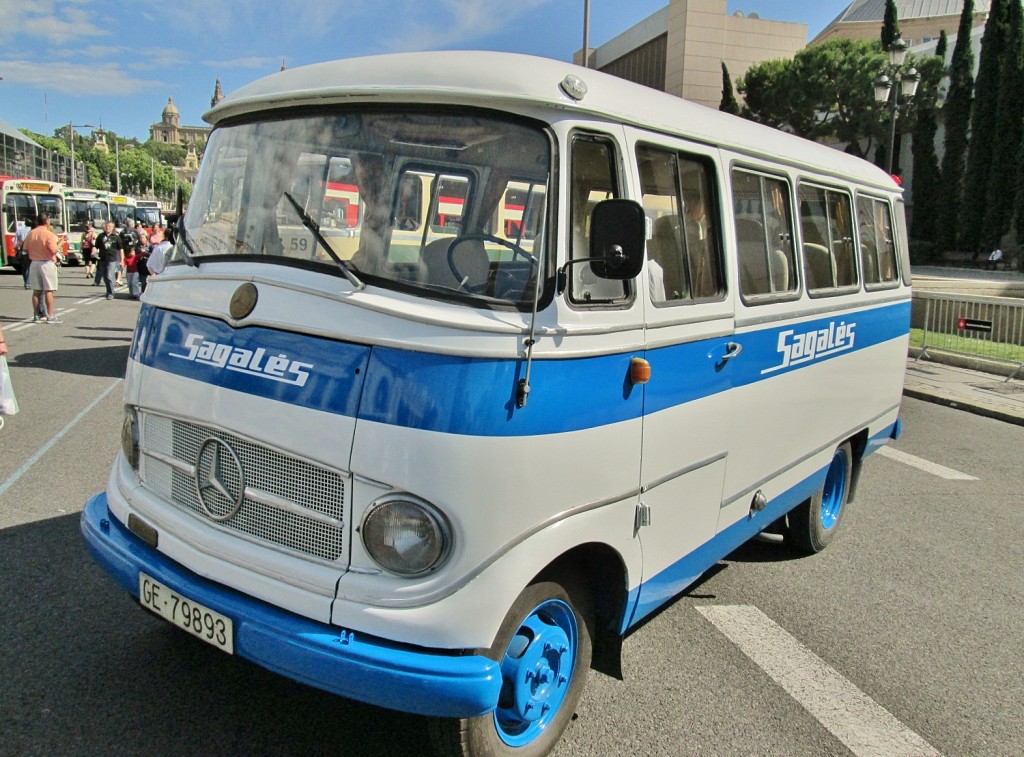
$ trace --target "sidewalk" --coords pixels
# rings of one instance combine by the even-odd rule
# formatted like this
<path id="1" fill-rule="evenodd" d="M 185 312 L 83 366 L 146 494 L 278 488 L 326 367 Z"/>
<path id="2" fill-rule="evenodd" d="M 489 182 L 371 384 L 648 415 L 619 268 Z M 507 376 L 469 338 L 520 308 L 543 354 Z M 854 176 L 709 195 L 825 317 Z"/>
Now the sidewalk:
<path id="1" fill-rule="evenodd" d="M 940 404 L 1019 425 L 1024 425 L 1024 371 L 1016 378 L 1007 381 L 1005 377 L 923 359 L 918 362 L 913 354 L 908 358 L 904 395 Z"/>

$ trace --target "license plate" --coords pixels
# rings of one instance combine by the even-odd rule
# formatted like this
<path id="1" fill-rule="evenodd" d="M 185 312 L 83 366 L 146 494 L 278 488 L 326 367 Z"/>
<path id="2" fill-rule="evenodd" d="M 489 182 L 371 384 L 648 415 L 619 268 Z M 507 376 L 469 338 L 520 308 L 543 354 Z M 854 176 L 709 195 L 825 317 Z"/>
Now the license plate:
<path id="1" fill-rule="evenodd" d="M 231 619 L 179 594 L 140 571 L 139 578 L 139 595 L 140 603 L 177 627 L 228 653 L 233 655 L 233 628 Z"/>

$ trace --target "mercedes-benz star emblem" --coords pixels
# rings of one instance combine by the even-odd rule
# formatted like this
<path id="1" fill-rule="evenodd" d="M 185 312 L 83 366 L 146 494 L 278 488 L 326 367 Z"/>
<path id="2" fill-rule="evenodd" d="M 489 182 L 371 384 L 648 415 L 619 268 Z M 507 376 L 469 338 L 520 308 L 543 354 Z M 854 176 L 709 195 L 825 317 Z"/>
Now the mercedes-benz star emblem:
<path id="1" fill-rule="evenodd" d="M 196 458 L 194 478 L 199 501 L 203 509 L 212 520 L 220 522 L 227 521 L 239 512 L 244 499 L 245 487 L 244 473 L 240 460 L 232 448 L 224 441 L 216 437 L 208 437 L 201 443 Z"/>
<path id="2" fill-rule="evenodd" d="M 254 309 L 258 300 L 258 291 L 255 285 L 250 282 L 247 282 L 238 287 L 233 294 L 229 304 L 229 311 L 232 318 L 240 320 L 248 316 Z"/>

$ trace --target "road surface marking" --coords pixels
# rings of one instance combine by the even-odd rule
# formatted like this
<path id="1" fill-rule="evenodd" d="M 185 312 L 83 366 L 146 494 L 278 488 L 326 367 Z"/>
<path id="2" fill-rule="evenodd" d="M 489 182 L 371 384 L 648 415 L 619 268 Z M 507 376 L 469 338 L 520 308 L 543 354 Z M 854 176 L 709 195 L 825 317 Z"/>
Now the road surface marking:
<path id="1" fill-rule="evenodd" d="M 123 379 L 118 378 L 102 392 L 86 407 L 51 439 L 45 444 L 0 486 L 0 497 L 12 486 L 37 462 L 56 444 L 101 401 L 122 383 Z"/>
<path id="2" fill-rule="evenodd" d="M 857 757 L 940 757 L 940 753 L 794 638 L 754 606 L 705 606 L 696 608 L 745 654 L 788 693 Z"/>
<path id="3" fill-rule="evenodd" d="M 978 480 L 978 478 L 906 453 L 886 446 L 881 448 L 877 451 L 883 456 L 948 480 Z"/>

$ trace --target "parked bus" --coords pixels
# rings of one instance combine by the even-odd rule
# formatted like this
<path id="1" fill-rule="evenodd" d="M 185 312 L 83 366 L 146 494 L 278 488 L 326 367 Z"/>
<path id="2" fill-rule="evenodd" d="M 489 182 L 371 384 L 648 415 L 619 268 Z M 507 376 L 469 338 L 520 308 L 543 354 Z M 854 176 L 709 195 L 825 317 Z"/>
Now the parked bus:
<path id="1" fill-rule="evenodd" d="M 122 448 L 104 491 L 85 504 L 81 530 L 97 561 L 146 609 L 218 648 L 309 685 L 372 704 L 427 716 L 439 751 L 460 754 L 545 754 L 571 720 L 591 665 L 614 672 L 621 638 L 744 542 L 768 530 L 809 553 L 825 549 L 840 529 L 866 458 L 898 434 L 911 298 L 903 199 L 891 176 L 850 155 L 597 72 L 550 60 L 499 53 L 451 52 L 380 56 L 292 68 L 242 87 L 206 114 L 214 129 L 168 267 L 149 283 L 127 363 Z M 321 211 L 344 198 L 345 236 Z"/>
<path id="2" fill-rule="evenodd" d="M 81 250 L 81 241 L 85 227 L 90 227 L 98 232 L 102 231 L 106 222 L 110 217 L 109 192 L 82 188 L 65 188 L 63 193 L 67 219 L 69 248 L 66 262 L 73 264 L 85 264 Z"/>
<path id="3" fill-rule="evenodd" d="M 137 226 L 146 230 L 147 233 L 151 233 L 154 228 L 163 224 L 162 207 L 160 202 L 155 200 L 137 200 L 134 212 L 134 216 Z"/>
<path id="4" fill-rule="evenodd" d="M 25 223 L 34 224 L 39 214 L 44 212 L 50 215 L 52 229 L 58 236 L 60 248 L 59 254 L 62 261 L 68 252 L 68 242 L 66 233 L 63 194 L 63 185 L 54 182 L 25 178 L 0 177 L 0 226 L 3 230 L 2 264 L 20 268 L 15 251 L 15 242 L 18 225 Z"/>
<path id="5" fill-rule="evenodd" d="M 128 219 L 134 220 L 136 216 L 136 210 L 137 204 L 135 199 L 131 197 L 113 193 L 109 195 L 109 199 L 111 218 L 115 223 L 115 228 L 119 231 L 123 229 Z"/>

